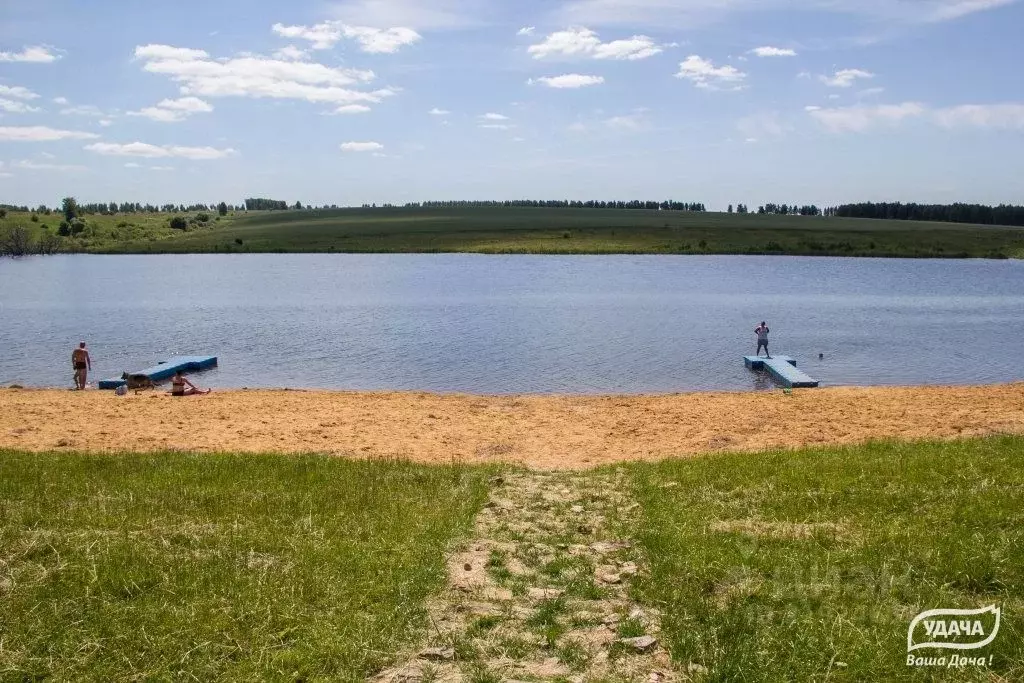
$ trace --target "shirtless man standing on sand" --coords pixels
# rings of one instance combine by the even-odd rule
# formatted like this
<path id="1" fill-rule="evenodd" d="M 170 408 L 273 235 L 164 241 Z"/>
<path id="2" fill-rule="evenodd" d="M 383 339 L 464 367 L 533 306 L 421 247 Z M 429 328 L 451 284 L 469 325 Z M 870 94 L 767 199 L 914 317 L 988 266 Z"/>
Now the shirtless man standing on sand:
<path id="1" fill-rule="evenodd" d="M 73 350 L 71 358 L 74 370 L 74 378 L 76 386 L 76 390 L 85 390 L 87 381 L 87 374 L 91 369 L 91 359 L 86 347 L 86 342 L 80 342 L 79 347 Z"/>

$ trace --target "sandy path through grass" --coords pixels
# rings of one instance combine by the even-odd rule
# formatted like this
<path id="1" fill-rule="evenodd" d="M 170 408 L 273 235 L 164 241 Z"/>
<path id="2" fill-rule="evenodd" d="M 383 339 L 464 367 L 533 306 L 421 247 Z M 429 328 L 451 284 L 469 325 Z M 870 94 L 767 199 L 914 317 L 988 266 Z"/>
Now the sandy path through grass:
<path id="1" fill-rule="evenodd" d="M 449 585 L 431 604 L 428 637 L 375 680 L 379 683 L 407 681 L 483 682 L 544 680 L 595 681 L 607 680 L 657 682 L 679 679 L 659 641 L 659 615 L 650 608 L 637 606 L 629 597 L 629 587 L 643 564 L 635 548 L 617 534 L 637 506 L 627 501 L 628 480 L 624 471 L 587 475 L 560 473 L 515 473 L 492 479 L 491 500 L 478 516 L 473 537 L 448 558 Z"/>

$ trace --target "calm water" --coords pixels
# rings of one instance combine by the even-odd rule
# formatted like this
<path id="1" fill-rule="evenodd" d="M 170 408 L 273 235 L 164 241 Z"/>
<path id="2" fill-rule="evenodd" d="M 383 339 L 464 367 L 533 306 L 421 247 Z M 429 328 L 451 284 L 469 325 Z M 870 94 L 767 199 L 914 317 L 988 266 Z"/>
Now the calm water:
<path id="1" fill-rule="evenodd" d="M 216 354 L 221 367 L 199 377 L 199 383 L 219 387 L 308 387 L 482 392 L 660 392 L 768 388 L 765 378 L 744 369 L 740 356 L 754 351 L 753 327 L 764 318 L 772 329 L 772 351 L 799 359 L 801 367 L 827 384 L 982 383 L 1024 379 L 1024 263 L 1017 261 L 941 261 L 763 257 L 593 257 L 438 255 L 198 255 L 190 256 L 65 256 L 0 261 L 0 385 L 71 386 L 70 352 L 77 340 L 87 340 L 94 360 L 92 380 L 142 368 L 175 354 Z"/>

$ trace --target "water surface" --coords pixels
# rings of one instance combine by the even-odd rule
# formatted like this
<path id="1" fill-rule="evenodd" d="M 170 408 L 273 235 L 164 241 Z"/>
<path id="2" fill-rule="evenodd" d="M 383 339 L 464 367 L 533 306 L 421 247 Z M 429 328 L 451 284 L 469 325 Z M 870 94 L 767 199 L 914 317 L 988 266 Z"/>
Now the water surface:
<path id="1" fill-rule="evenodd" d="M 768 320 L 773 352 L 797 357 L 801 367 L 827 385 L 862 385 L 1001 382 L 1024 379 L 1024 262 L 709 256 L 267 255 L 59 256 L 0 261 L 0 385 L 71 386 L 70 352 L 79 339 L 87 341 L 94 360 L 92 380 L 146 367 L 175 354 L 219 355 L 221 367 L 197 378 L 200 383 L 220 387 L 312 387 L 338 389 L 503 393 L 536 392 L 601 393 L 771 388 L 764 376 L 745 370 L 740 356 L 754 352 L 756 323 Z"/>

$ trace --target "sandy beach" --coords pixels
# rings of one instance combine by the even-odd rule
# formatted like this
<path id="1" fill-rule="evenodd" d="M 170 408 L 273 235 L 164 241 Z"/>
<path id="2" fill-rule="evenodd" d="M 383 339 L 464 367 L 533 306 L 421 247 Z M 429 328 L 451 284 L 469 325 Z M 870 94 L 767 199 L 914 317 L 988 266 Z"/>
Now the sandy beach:
<path id="1" fill-rule="evenodd" d="M 577 469 L 621 461 L 665 459 L 716 451 L 751 451 L 774 447 L 856 443 L 879 438 L 948 438 L 999 433 L 1024 433 L 1024 383 L 970 387 L 845 388 L 765 393 L 703 393 L 632 396 L 494 396 L 270 390 L 218 391 L 208 396 L 177 398 L 153 391 L 119 397 L 107 391 L 0 389 L 0 446 L 27 450 L 154 451 L 169 449 L 280 453 L 315 452 L 351 457 L 400 457 L 422 462 L 514 462 L 540 469 Z"/>

